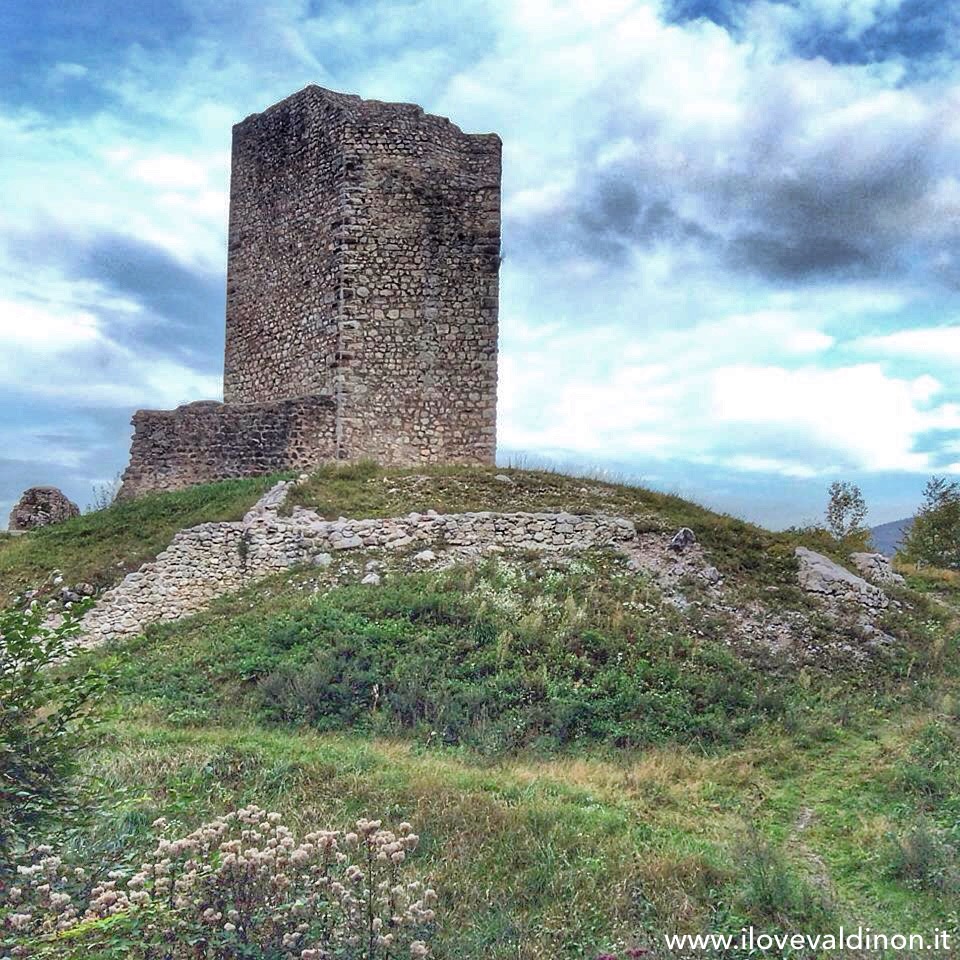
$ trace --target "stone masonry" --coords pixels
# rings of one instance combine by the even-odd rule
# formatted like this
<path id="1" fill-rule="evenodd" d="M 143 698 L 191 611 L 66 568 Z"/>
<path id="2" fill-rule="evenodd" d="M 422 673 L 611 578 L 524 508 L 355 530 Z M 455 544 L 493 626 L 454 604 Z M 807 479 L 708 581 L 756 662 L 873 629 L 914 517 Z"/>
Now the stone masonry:
<path id="1" fill-rule="evenodd" d="M 416 105 L 369 101 L 311 86 L 234 126 L 228 255 L 224 406 L 137 413 L 131 463 L 120 491 L 123 496 L 234 476 L 367 456 L 392 465 L 431 462 L 492 463 L 495 452 L 500 224 L 501 140 L 495 135 L 469 135 L 445 118 L 429 115 Z M 269 441 L 269 454 L 243 424 L 261 424 L 272 417 L 277 435 L 310 435 L 318 444 L 295 442 L 296 454 L 285 460 L 280 442 Z M 319 420 L 316 430 L 304 427 L 302 407 L 276 405 L 311 398 Z M 211 448 L 224 434 L 231 437 L 231 450 L 222 456 Z"/>
<path id="2" fill-rule="evenodd" d="M 80 515 L 79 507 L 57 488 L 50 486 L 36 486 L 26 490 L 12 510 L 9 520 L 9 531 L 22 532 L 57 523 Z"/>
<path id="3" fill-rule="evenodd" d="M 170 490 L 227 477 L 262 475 L 292 469 L 304 469 L 335 456 L 335 406 L 332 397 L 320 395 L 260 404 L 226 405 L 211 401 L 202 401 L 182 406 L 172 411 L 138 411 L 133 418 L 135 429 L 130 462 L 123 478 L 123 495 Z"/>
<path id="4" fill-rule="evenodd" d="M 181 617 L 202 610 L 211 600 L 277 571 L 309 563 L 328 553 L 364 549 L 410 550 L 421 547 L 534 550 L 539 551 L 579 550 L 631 542 L 637 537 L 634 524 L 627 519 L 603 515 L 575 515 L 564 513 L 496 513 L 484 512 L 444 515 L 431 512 L 394 518 L 325 521 L 312 511 L 297 507 L 289 517 L 277 513 L 291 484 L 283 481 L 273 487 L 241 521 L 202 524 L 179 532 L 165 551 L 105 593 L 83 621 L 82 643 L 91 644 L 141 633 L 148 624 Z"/>

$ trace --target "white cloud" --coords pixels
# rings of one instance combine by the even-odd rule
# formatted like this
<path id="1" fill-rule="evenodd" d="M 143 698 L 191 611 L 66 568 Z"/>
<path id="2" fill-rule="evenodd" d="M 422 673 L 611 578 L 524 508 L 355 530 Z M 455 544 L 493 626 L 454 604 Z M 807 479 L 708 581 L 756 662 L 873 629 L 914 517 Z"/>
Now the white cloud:
<path id="1" fill-rule="evenodd" d="M 43 308 L 23 301 L 11 300 L 0 300 L 0 341 L 10 346 L 16 345 L 45 353 L 59 351 L 77 344 L 96 340 L 98 336 L 97 319 L 91 314 L 84 311 Z"/>
<path id="2" fill-rule="evenodd" d="M 915 439 L 928 430 L 960 430 L 960 406 L 949 404 L 928 406 L 942 388 L 933 378 L 925 376 L 910 380 L 888 377 L 878 364 L 866 364 L 832 369 L 733 366 L 715 370 L 710 379 L 711 411 L 716 424 L 775 425 L 801 433 L 813 447 L 849 458 L 858 468 L 870 471 L 928 471 L 930 464 L 929 455 L 914 450 Z"/>
<path id="3" fill-rule="evenodd" d="M 502 371 L 501 428 L 503 445 L 512 449 L 566 451 L 597 457 L 689 460 L 711 463 L 728 468 L 806 478 L 831 474 L 840 470 L 930 472 L 936 463 L 931 454 L 917 449 L 919 439 L 931 431 L 960 432 L 960 404 L 951 401 L 942 383 L 929 375 L 907 378 L 888 375 L 878 363 L 826 368 L 809 365 L 809 358 L 832 338 L 797 324 L 795 316 L 761 312 L 705 325 L 612 349 L 614 331 L 603 331 L 599 337 L 570 334 L 545 344 L 517 344 L 516 354 L 506 356 Z M 800 367 L 762 361 L 773 358 L 806 360 Z M 752 342 L 744 339 L 750 331 L 761 334 Z M 737 353 L 755 362 L 737 361 Z"/>
<path id="4" fill-rule="evenodd" d="M 960 362 L 960 326 L 946 325 L 945 326 L 917 328 L 897 331 L 882 335 L 863 337 L 852 342 L 851 347 L 863 353 L 878 354 L 889 357 L 916 359 L 936 365 L 944 364 L 954 367 Z"/>
<path id="5" fill-rule="evenodd" d="M 304 0 L 281 0 L 267 8 L 245 0 L 227 25 L 215 0 L 191 5 L 194 29 L 169 48 L 134 47 L 109 71 L 61 62 L 50 73 L 60 83 L 81 81 L 121 104 L 74 120 L 21 110 L 0 115 L 5 221 L 10 230 L 87 238 L 118 233 L 158 245 L 185 265 L 223 271 L 231 124 L 311 81 L 381 99 L 414 100 L 471 131 L 497 130 L 504 139 L 501 443 L 514 448 L 576 450 L 598 457 L 639 454 L 803 479 L 851 466 L 866 470 L 925 471 L 935 456 L 915 450 L 925 431 L 958 431 L 957 341 L 952 327 L 908 329 L 929 291 L 926 277 L 892 270 L 855 281 L 775 282 L 717 269 L 732 231 L 802 226 L 831 183 L 866 185 L 854 205 L 852 237 L 876 242 L 903 229 L 922 248 L 916 262 L 955 271 L 951 245 L 960 211 L 960 88 L 952 81 L 911 89 L 899 64 L 859 66 L 797 59 L 789 43 L 814 21 L 849 39 L 860 35 L 896 7 L 896 0 L 813 0 L 797 5 L 750 2 L 740 36 L 707 21 L 667 25 L 660 3 L 631 0 L 488 0 L 464 7 L 437 0 L 409 0 L 401 17 L 391 1 L 358 4 L 313 16 Z M 19 309 L 0 312 L 0 379 L 23 386 L 25 396 L 61 399 L 65 413 L 80 399 L 117 407 L 164 406 L 218 394 L 219 381 L 168 357 L 127 353 L 101 336 L 98 311 L 137 311 L 137 305 L 44 267 L 26 277 L 0 265 L 0 298 Z M 584 188 L 601 177 L 641 188 L 638 204 L 663 199 L 680 223 L 703 231 L 662 238 L 599 232 L 586 243 L 549 246 L 524 261 L 519 245 L 552 240 L 598 211 L 600 200 Z M 872 175 L 914 170 L 916 189 L 869 218 L 891 179 Z M 937 378 L 911 376 L 897 365 L 906 357 L 936 366 Z M 864 336 L 875 314 L 883 314 L 884 336 Z M 759 202 L 773 194 L 781 205 L 771 213 Z M 30 286 L 41 289 L 49 304 L 36 306 Z M 605 239 L 614 251 L 606 261 L 597 252 Z"/>
<path id="6" fill-rule="evenodd" d="M 88 68 L 82 64 L 71 62 L 58 62 L 52 68 L 49 75 L 51 82 L 57 84 L 66 80 L 82 78 L 88 74 Z"/>
<path id="7" fill-rule="evenodd" d="M 155 153 L 141 157 L 132 164 L 130 172 L 133 177 L 152 186 L 168 189 L 204 189 L 208 186 L 209 174 L 207 163 L 187 156 L 170 153 Z"/>

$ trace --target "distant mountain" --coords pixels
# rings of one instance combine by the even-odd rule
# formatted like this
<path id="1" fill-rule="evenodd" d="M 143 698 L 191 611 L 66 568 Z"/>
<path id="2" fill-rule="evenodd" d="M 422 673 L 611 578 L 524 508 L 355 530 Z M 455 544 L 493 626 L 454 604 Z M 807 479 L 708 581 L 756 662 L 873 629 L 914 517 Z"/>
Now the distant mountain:
<path id="1" fill-rule="evenodd" d="M 905 518 L 900 520 L 888 522 L 871 528 L 870 532 L 874 548 L 879 552 L 889 557 L 894 555 L 909 531 L 914 518 Z"/>

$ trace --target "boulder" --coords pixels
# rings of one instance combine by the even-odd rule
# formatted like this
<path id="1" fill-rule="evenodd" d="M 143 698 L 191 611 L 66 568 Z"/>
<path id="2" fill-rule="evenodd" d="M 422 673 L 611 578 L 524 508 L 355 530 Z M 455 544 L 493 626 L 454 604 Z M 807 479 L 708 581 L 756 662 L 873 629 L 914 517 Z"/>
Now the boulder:
<path id="1" fill-rule="evenodd" d="M 882 590 L 846 569 L 823 555 L 804 547 L 797 547 L 795 553 L 799 563 L 798 578 L 801 588 L 810 593 L 830 601 L 853 602 L 875 610 L 884 608 L 889 605 L 889 600 Z"/>
<path id="2" fill-rule="evenodd" d="M 850 560 L 861 574 L 868 580 L 875 584 L 901 584 L 905 582 L 903 577 L 895 572 L 890 559 L 881 553 L 855 552 L 850 554 Z"/>
<path id="3" fill-rule="evenodd" d="M 722 575 L 718 569 L 714 566 L 709 565 L 700 570 L 700 577 L 708 583 L 712 585 L 718 585 L 722 580 Z"/>
<path id="4" fill-rule="evenodd" d="M 681 527 L 678 531 L 671 539 L 668 545 L 669 549 L 678 552 L 683 552 L 697 542 L 695 533 L 689 527 Z"/>
<path id="5" fill-rule="evenodd" d="M 63 521 L 80 515 L 80 511 L 77 505 L 71 501 L 57 488 L 50 486 L 37 486 L 25 491 L 11 513 L 8 527 L 13 531 L 27 531 Z"/>

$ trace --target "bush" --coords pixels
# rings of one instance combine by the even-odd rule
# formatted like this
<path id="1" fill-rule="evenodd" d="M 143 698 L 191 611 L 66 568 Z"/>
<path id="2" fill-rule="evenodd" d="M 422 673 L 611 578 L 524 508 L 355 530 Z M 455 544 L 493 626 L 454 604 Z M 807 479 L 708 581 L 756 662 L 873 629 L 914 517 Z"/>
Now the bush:
<path id="1" fill-rule="evenodd" d="M 629 608 L 630 594 L 593 595 L 591 605 L 576 606 L 566 577 L 536 579 L 536 566 L 530 576 L 501 564 L 482 571 L 469 591 L 460 590 L 450 579 L 417 578 L 371 590 L 350 587 L 287 616 L 252 624 L 239 668 L 221 659 L 218 667 L 254 680 L 260 714 L 274 721 L 309 724 L 319 730 L 356 729 L 388 735 L 410 732 L 429 741 L 467 745 L 489 753 L 529 746 L 550 751 L 587 741 L 627 748 L 677 737 L 707 743 L 729 742 L 767 715 L 760 694 L 776 680 L 761 684 L 733 654 L 716 643 L 671 635 L 657 614 Z M 256 670 L 245 669 L 255 656 Z"/>
<path id="2" fill-rule="evenodd" d="M 405 862 L 419 842 L 410 825 L 401 823 L 396 833 L 383 829 L 380 821 L 358 820 L 355 832 L 317 830 L 298 841 L 276 814 L 251 806 L 218 818 L 179 839 L 163 837 L 171 830 L 164 819 L 153 824 L 162 835 L 138 871 L 112 870 L 102 877 L 97 871 L 67 865 L 47 847 L 39 847 L 19 870 L 23 882 L 7 891 L 5 904 L 0 901 L 0 946 L 21 957 L 63 957 L 66 944 L 96 950 L 99 957 L 235 960 L 278 960 L 282 958 L 356 960 L 426 957 L 429 951 L 424 941 L 434 932 L 436 893 L 417 879 L 407 879 Z"/>
<path id="3" fill-rule="evenodd" d="M 753 919 L 780 925 L 826 920 L 831 909 L 823 893 L 814 889 L 802 876 L 798 875 L 781 850 L 774 846 L 753 826 L 749 826 L 736 854 L 736 860 L 742 865 L 744 880 L 741 908 Z"/>
<path id="4" fill-rule="evenodd" d="M 59 627 L 44 626 L 42 608 L 36 605 L 25 611 L 14 610 L 0 611 L 0 873 L 15 844 L 23 842 L 37 825 L 55 811 L 59 817 L 76 808 L 76 789 L 71 777 L 75 773 L 78 753 L 96 719 L 90 709 L 94 697 L 103 685 L 103 677 L 90 671 L 79 675 L 57 666 L 70 657 L 70 638 L 77 634 L 80 607 L 66 612 Z"/>
<path id="5" fill-rule="evenodd" d="M 912 887 L 953 895 L 960 893 L 960 858 L 957 851 L 950 843 L 944 832 L 938 830 L 923 819 L 917 819 L 902 836 L 892 838 L 891 872 L 894 877 Z"/>
<path id="6" fill-rule="evenodd" d="M 925 808 L 935 808 L 956 794 L 960 781 L 960 735 L 950 724 L 942 722 L 930 722 L 923 727 L 913 743 L 907 756 L 893 768 L 895 786 Z"/>

